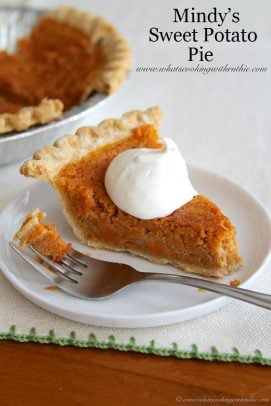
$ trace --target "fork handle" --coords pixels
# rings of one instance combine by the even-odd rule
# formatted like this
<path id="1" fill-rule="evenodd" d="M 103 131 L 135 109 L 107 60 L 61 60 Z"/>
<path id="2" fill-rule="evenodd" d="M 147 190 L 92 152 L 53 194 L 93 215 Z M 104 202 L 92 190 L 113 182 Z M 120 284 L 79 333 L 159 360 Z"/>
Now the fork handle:
<path id="1" fill-rule="evenodd" d="M 146 280 L 165 281 L 174 283 L 178 283 L 189 286 L 201 288 L 230 297 L 262 307 L 271 310 L 271 295 L 266 294 L 245 289 L 236 287 L 233 287 L 214 282 L 212 281 L 179 275 L 152 273 L 144 273 L 145 277 L 143 278 Z"/>

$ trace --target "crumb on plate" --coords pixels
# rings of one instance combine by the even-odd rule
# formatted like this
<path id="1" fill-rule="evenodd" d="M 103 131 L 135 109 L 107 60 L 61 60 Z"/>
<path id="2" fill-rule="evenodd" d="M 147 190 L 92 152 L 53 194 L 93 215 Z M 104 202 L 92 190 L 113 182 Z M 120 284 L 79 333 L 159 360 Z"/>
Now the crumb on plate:
<path id="1" fill-rule="evenodd" d="M 236 279 L 230 281 L 230 286 L 235 287 L 239 286 L 240 285 L 240 281 Z"/>
<path id="2" fill-rule="evenodd" d="M 60 291 L 60 288 L 58 286 L 54 285 L 49 285 L 51 286 L 48 286 L 44 288 L 45 290 L 54 291 Z"/>

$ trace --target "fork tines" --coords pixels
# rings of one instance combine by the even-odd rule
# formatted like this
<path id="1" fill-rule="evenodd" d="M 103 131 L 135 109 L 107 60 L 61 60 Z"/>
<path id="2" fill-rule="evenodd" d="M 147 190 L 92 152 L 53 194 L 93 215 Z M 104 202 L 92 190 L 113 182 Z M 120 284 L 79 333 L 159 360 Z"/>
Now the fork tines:
<path id="1" fill-rule="evenodd" d="M 72 266 L 72 262 L 79 265 L 86 266 L 83 262 L 72 255 L 68 255 L 62 260 L 58 263 L 41 254 L 34 248 L 30 246 L 29 249 L 32 252 L 39 258 L 42 260 L 42 264 L 39 264 L 45 268 L 44 264 L 49 265 L 56 273 L 60 275 L 68 281 L 74 283 L 78 284 L 78 281 L 68 274 L 67 271 L 74 275 L 80 276 L 83 274 Z M 35 259 L 30 256 L 29 254 L 12 242 L 8 243 L 12 249 L 18 254 L 28 263 L 32 266 L 37 269 L 38 265 Z"/>

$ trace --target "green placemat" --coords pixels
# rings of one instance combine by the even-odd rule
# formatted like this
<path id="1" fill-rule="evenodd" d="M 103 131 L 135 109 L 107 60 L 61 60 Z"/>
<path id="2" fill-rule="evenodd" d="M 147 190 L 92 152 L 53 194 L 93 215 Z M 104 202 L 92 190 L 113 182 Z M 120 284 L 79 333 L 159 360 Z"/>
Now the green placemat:
<path id="1" fill-rule="evenodd" d="M 237 361 L 243 363 L 259 363 L 263 365 L 271 365 L 271 312 L 248 304 L 235 301 L 221 309 L 208 315 L 184 322 L 168 326 L 158 327 L 129 329 L 96 327 L 68 320 L 46 311 L 30 302 L 14 289 L 0 272 L 0 339 L 9 339 L 21 342 L 35 342 L 43 344 L 53 343 L 61 346 L 72 345 L 87 348 L 91 347 L 153 354 L 161 356 L 173 356 L 184 359 L 195 358 L 203 360 Z M 271 292 L 271 283 L 267 270 L 255 283 L 254 288 L 263 292 Z M 52 299 L 57 292 L 50 292 Z"/>

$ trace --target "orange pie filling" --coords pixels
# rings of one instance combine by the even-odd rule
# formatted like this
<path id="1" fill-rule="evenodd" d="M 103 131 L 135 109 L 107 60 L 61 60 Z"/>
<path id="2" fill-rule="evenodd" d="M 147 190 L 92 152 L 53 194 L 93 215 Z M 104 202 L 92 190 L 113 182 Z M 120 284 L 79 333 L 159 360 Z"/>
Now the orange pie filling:
<path id="1" fill-rule="evenodd" d="M 198 272 L 201 268 L 201 274 L 212 275 L 214 270 L 222 270 L 215 273 L 218 277 L 241 266 L 241 259 L 238 254 L 236 234 L 236 230 L 228 218 L 224 216 L 218 207 L 204 196 L 198 195 L 167 217 L 148 220 L 141 220 L 126 213 L 120 209 L 112 202 L 105 189 L 104 180 L 106 169 L 114 157 L 121 152 L 133 148 L 162 148 L 156 128 L 152 125 L 143 125 L 131 131 L 130 136 L 119 141 L 96 149 L 77 162 L 68 164 L 60 170 L 55 185 L 63 197 L 66 212 L 73 218 L 75 229 L 80 230 L 82 240 L 88 241 L 91 246 L 109 248 L 114 250 L 127 251 L 133 254 L 143 256 L 156 262 L 168 262 L 180 267 L 184 264 L 190 272 Z"/>
<path id="2" fill-rule="evenodd" d="M 9 54 L 5 51 L 0 52 L 0 113 L 17 113 L 22 107 L 39 105 L 44 98 L 59 99 L 64 103 L 64 109 L 66 110 L 80 103 L 89 93 L 90 86 L 97 78 L 97 73 L 105 63 L 105 56 L 100 45 L 91 42 L 89 38 L 84 32 L 64 23 L 59 22 L 49 17 L 44 17 L 34 28 L 30 36 L 18 40 L 16 54 Z"/>
<path id="3" fill-rule="evenodd" d="M 20 247 L 31 246 L 43 255 L 57 262 L 58 262 L 67 254 L 71 251 L 71 244 L 66 244 L 57 232 L 55 225 L 40 222 L 45 218 L 45 214 L 41 212 L 38 209 L 33 212 L 29 213 L 22 225 L 20 229 L 16 234 L 14 238 L 15 241 L 19 241 Z"/>

